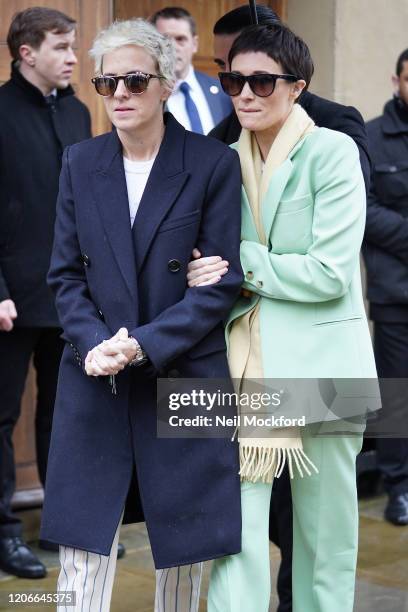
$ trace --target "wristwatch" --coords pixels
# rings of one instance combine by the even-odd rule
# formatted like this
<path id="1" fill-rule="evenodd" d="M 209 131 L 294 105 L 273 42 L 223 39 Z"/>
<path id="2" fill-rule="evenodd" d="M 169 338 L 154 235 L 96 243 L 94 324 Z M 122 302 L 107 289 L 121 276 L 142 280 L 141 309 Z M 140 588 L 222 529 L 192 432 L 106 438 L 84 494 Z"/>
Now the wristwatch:
<path id="1" fill-rule="evenodd" d="M 132 367 L 141 365 L 149 360 L 146 354 L 142 348 L 137 340 L 133 336 L 129 336 L 129 338 L 132 338 L 136 343 L 136 354 L 134 358 L 130 361 L 128 365 Z"/>

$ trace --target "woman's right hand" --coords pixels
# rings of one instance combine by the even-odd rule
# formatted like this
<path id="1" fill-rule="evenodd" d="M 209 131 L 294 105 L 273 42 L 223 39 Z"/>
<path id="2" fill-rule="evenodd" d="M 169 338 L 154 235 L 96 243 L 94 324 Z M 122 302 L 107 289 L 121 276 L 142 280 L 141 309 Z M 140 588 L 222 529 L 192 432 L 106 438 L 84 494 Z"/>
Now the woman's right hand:
<path id="1" fill-rule="evenodd" d="M 192 253 L 194 260 L 188 264 L 187 275 L 188 286 L 192 289 L 192 287 L 209 285 L 218 283 L 223 275 L 225 275 L 228 271 L 229 262 L 222 260 L 221 256 L 202 257 L 200 252 L 196 247 Z"/>

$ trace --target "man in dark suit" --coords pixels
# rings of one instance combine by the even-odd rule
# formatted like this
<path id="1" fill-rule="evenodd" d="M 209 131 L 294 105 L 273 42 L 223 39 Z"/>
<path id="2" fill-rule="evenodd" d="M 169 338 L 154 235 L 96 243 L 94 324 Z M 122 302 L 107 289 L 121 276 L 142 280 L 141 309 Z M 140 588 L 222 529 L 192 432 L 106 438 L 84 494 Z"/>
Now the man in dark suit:
<path id="1" fill-rule="evenodd" d="M 198 39 L 196 23 L 188 11 L 178 7 L 167 7 L 155 13 L 151 19 L 152 22 L 160 32 L 172 38 L 176 48 L 176 71 L 177 83 L 167 103 L 167 108 L 186 129 L 206 134 L 225 117 L 231 112 L 232 106 L 229 97 L 225 95 L 220 86 L 219 81 L 201 72 L 194 70 L 192 63 L 193 57 L 198 48 Z"/>
<path id="2" fill-rule="evenodd" d="M 281 550 L 282 562 L 279 570 L 277 587 L 280 601 L 277 612 L 292 612 L 292 501 L 289 475 L 286 469 L 281 476 L 274 481 L 270 512 L 270 538 Z M 344 132 L 354 139 L 359 149 L 360 160 L 367 191 L 370 183 L 370 162 L 368 151 L 367 137 L 363 120 L 359 112 L 353 107 L 347 107 L 320 97 L 306 90 L 300 97 L 300 103 L 317 125 Z M 227 13 L 217 21 L 213 29 L 214 37 L 214 61 L 222 71 L 229 71 L 228 54 L 234 41 L 243 29 L 252 23 L 249 5 L 243 5 Z M 208 134 L 228 144 L 238 141 L 242 129 L 234 111 Z M 261 5 L 257 5 L 258 20 L 260 24 L 275 24 L 281 22 L 278 16 L 271 8 Z M 214 277 L 225 275 L 228 269 L 226 264 L 218 259 L 215 263 L 208 259 L 201 264 L 206 266 L 209 274 L 213 270 Z M 200 257 L 199 251 L 194 250 L 194 257 Z M 218 252 L 216 251 L 210 255 L 217 256 Z"/>
<path id="3" fill-rule="evenodd" d="M 22 524 L 10 508 L 15 486 L 15 469 L 12 434 L 20 413 L 20 405 L 30 360 L 32 356 L 37 375 L 38 390 L 35 423 L 37 461 L 40 478 L 44 485 L 59 364 L 63 346 L 60 336 L 61 332 L 52 294 L 46 283 L 52 244 L 56 201 L 62 153 L 65 146 L 87 138 L 91 135 L 89 110 L 75 97 L 69 82 L 77 60 L 73 48 L 75 37 L 75 21 L 61 12 L 45 8 L 32 8 L 16 14 L 10 26 L 7 42 L 13 60 L 10 79 L 0 89 L 0 364 L 0 569 L 14 575 L 29 578 L 39 578 L 45 575 L 45 568 L 22 539 Z"/>
<path id="4" fill-rule="evenodd" d="M 367 221 L 363 251 L 367 272 L 367 296 L 370 303 L 370 317 L 374 322 L 374 344 L 378 375 L 383 378 L 408 378 L 408 49 L 403 51 L 397 61 L 396 72 L 393 77 L 394 97 L 386 103 L 383 114 L 367 123 L 368 138 L 373 162 L 372 184 L 367 203 Z M 385 511 L 385 519 L 396 525 L 408 525 L 408 438 L 379 438 L 376 442 L 378 463 L 389 499 Z M 394 405 L 395 398 L 384 399 L 384 410 L 394 410 L 404 396 L 399 385 L 394 385 L 399 397 Z"/>

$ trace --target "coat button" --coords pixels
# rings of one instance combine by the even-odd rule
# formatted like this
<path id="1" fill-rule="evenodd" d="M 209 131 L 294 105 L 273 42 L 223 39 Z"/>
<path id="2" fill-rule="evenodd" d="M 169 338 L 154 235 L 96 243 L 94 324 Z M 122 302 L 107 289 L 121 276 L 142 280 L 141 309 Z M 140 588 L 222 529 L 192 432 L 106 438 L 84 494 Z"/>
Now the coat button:
<path id="1" fill-rule="evenodd" d="M 261 281 L 257 281 L 256 285 L 257 285 L 258 288 L 262 288 L 263 286 L 263 282 Z"/>
<path id="2" fill-rule="evenodd" d="M 252 271 L 248 271 L 245 276 L 246 276 L 247 281 L 248 280 L 253 280 L 254 276 L 254 273 Z"/>
<path id="3" fill-rule="evenodd" d="M 85 254 L 82 254 L 82 258 L 83 264 L 87 267 L 89 267 L 91 262 L 90 261 L 89 256 Z"/>
<path id="4" fill-rule="evenodd" d="M 168 261 L 168 267 L 169 271 L 174 272 L 179 272 L 181 268 L 181 264 L 179 260 L 176 259 L 172 259 Z"/>

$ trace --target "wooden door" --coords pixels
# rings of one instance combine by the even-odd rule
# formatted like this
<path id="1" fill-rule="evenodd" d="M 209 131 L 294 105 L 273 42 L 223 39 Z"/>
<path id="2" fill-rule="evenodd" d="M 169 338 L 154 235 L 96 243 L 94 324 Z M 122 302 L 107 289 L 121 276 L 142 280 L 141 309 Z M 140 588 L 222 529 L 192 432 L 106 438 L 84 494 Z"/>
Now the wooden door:
<path id="1" fill-rule="evenodd" d="M 78 59 L 78 63 L 74 71 L 73 84 L 79 98 L 87 105 L 91 112 L 93 123 L 93 130 L 95 134 L 101 133 L 109 128 L 101 101 L 95 93 L 90 80 L 93 75 L 93 61 L 89 58 L 88 51 L 97 32 L 111 22 L 113 14 L 112 10 L 113 0 L 35 0 L 35 2 L 28 0 L 0 0 L 0 83 L 8 80 L 10 73 L 10 58 L 6 42 L 7 33 L 12 17 L 15 13 L 31 6 L 43 6 L 60 10 L 76 20 L 78 25 L 77 30 L 76 51 Z"/>
<path id="2" fill-rule="evenodd" d="M 7 32 L 13 15 L 17 12 L 31 6 L 45 6 L 57 9 L 76 19 L 78 25 L 76 51 L 79 61 L 74 73 L 73 84 L 78 96 L 88 107 L 92 113 L 93 129 L 95 134 L 101 133 L 109 129 L 101 102 L 96 95 L 90 82 L 93 72 L 92 62 L 88 55 L 88 51 L 97 32 L 108 25 L 112 18 L 112 0 L 34 0 L 0 0 L 0 83 L 8 80 L 10 73 L 10 58 L 6 42 Z M 37 474 L 34 437 L 34 411 L 36 391 L 34 371 L 30 368 L 22 404 L 22 414 L 15 431 L 14 440 L 17 469 L 17 490 L 15 498 L 16 505 L 24 505 L 34 503 L 41 499 L 42 493 Z"/>
<path id="3" fill-rule="evenodd" d="M 213 76 L 217 75 L 218 69 L 213 60 L 213 37 L 212 30 L 215 23 L 220 17 L 232 9 L 244 4 L 243 0 L 177 0 L 173 1 L 153 0 L 114 0 L 114 10 L 115 18 L 122 19 L 128 19 L 134 17 L 148 18 L 157 11 L 167 6 L 180 6 L 189 11 L 196 21 L 199 38 L 199 49 L 194 58 L 194 65 L 196 69 Z M 280 15 L 284 21 L 286 17 L 286 0 L 269 0 L 262 3 L 269 6 Z"/>

